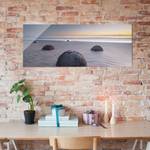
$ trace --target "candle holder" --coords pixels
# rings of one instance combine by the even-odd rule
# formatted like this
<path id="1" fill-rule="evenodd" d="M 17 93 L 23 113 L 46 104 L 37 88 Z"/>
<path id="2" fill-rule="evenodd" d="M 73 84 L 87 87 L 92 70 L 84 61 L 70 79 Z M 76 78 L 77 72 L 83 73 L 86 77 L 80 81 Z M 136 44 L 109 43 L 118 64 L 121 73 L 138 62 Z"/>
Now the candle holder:
<path id="1" fill-rule="evenodd" d="M 116 111 L 115 108 L 115 103 L 113 99 L 112 102 L 112 115 L 110 121 L 111 126 L 112 125 L 116 124 L 115 111 Z"/>
<path id="2" fill-rule="evenodd" d="M 115 116 L 112 116 L 110 120 L 110 124 L 112 125 L 116 124 L 116 120 Z"/>
<path id="3" fill-rule="evenodd" d="M 104 116 L 104 123 L 108 123 L 109 122 L 109 118 L 108 113 L 105 113 Z"/>
<path id="4" fill-rule="evenodd" d="M 108 108 L 108 101 L 106 100 L 105 99 L 104 108 L 105 106 L 104 111 L 105 111 L 104 114 L 104 123 L 108 123 L 109 121 Z"/>

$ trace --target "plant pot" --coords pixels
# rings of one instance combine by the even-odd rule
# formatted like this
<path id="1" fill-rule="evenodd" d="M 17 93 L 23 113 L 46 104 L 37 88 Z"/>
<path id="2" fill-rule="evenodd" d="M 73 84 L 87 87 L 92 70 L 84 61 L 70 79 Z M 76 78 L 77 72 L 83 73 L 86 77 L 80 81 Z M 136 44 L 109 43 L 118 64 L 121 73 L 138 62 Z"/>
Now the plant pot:
<path id="1" fill-rule="evenodd" d="M 25 110 L 24 113 L 25 120 L 25 124 L 34 124 L 35 112 L 34 110 Z"/>

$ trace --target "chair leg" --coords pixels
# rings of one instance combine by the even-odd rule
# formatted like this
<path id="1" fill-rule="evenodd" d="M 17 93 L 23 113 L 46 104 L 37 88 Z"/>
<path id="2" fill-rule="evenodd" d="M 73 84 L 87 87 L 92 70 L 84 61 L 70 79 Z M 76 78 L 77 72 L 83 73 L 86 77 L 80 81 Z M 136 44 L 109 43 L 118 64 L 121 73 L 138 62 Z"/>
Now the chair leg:
<path id="1" fill-rule="evenodd" d="M 132 150 L 135 150 L 136 147 L 138 142 L 139 142 L 140 150 L 143 150 L 143 140 L 140 140 L 136 139 L 133 145 Z"/>
<path id="2" fill-rule="evenodd" d="M 6 149 L 9 150 L 10 150 L 10 142 L 7 142 L 6 145 Z"/>
<path id="3" fill-rule="evenodd" d="M 143 150 L 143 140 L 140 140 L 140 150 Z"/>
<path id="4" fill-rule="evenodd" d="M 10 142 L 10 144 L 11 142 L 15 150 L 19 150 L 18 149 L 16 145 L 15 140 L 11 139 Z"/>
<path id="5" fill-rule="evenodd" d="M 136 139 L 133 145 L 132 150 L 136 150 L 135 149 L 137 145 L 138 140 Z"/>

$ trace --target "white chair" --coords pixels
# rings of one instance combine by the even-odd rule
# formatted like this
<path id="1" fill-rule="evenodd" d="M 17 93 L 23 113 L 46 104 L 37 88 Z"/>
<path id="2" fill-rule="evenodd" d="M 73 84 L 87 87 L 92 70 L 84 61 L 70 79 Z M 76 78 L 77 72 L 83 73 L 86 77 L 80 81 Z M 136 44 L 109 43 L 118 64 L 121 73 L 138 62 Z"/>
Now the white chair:
<path id="1" fill-rule="evenodd" d="M 14 149 L 14 150 L 18 150 L 18 148 L 17 147 L 14 139 L 8 139 L 10 140 L 6 139 L 8 140 L 1 140 L 0 143 L 0 150 L 4 150 L 4 147 L 6 147 L 6 150 L 10 150 L 10 144 L 12 144 L 12 145 Z"/>
<path id="2" fill-rule="evenodd" d="M 69 150 L 73 149 L 73 150 L 77 149 L 75 150 L 86 150 L 88 149 L 97 150 L 98 140 L 100 138 L 96 137 L 50 137 L 49 140 L 50 147 L 51 145 L 53 148 L 53 150 L 64 149 Z"/>
<path id="3" fill-rule="evenodd" d="M 137 146 L 137 145 L 139 141 L 140 150 L 143 150 L 143 140 L 139 139 L 136 139 L 133 145 L 132 150 L 135 150 Z"/>
<path id="4" fill-rule="evenodd" d="M 146 150 L 150 150 L 150 142 L 147 142 L 147 145 Z"/>
<path id="5" fill-rule="evenodd" d="M 5 139 L 7 140 L 4 139 L 2 140 L 0 140 L 0 150 L 4 150 L 4 143 L 7 145 L 9 142 L 9 140 Z M 6 147 L 7 147 L 7 146 L 6 145 Z"/>
<path id="6" fill-rule="evenodd" d="M 3 150 L 3 144 L 4 143 L 0 142 L 0 150 Z"/>

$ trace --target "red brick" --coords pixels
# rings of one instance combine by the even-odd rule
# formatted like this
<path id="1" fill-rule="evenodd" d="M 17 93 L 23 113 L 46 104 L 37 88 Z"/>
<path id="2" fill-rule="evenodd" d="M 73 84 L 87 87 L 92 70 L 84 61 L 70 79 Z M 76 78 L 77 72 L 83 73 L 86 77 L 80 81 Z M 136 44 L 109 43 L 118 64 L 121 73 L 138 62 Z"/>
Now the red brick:
<path id="1" fill-rule="evenodd" d="M 120 4 L 137 4 L 137 0 L 120 0 Z"/>
<path id="2" fill-rule="evenodd" d="M 23 30 L 20 28 L 7 28 L 7 32 L 10 33 L 14 33 L 21 32 Z"/>
<path id="3" fill-rule="evenodd" d="M 120 16 L 120 20 L 124 20 L 122 21 L 129 20 L 133 20 L 133 21 L 137 20 L 138 16 Z"/>
<path id="4" fill-rule="evenodd" d="M 104 100 L 108 99 L 108 96 L 98 95 L 96 98 L 96 100 L 104 101 Z"/>
<path id="5" fill-rule="evenodd" d="M 142 95 L 130 95 L 129 94 L 128 99 L 133 100 L 144 100 L 146 97 Z"/>
<path id="6" fill-rule="evenodd" d="M 139 25 L 148 25 L 149 26 L 150 25 L 150 21 L 145 21 L 147 22 L 141 21 L 143 22 L 138 22 Z"/>
<path id="7" fill-rule="evenodd" d="M 18 6 L 14 6 L 8 7 L 8 11 L 26 11 L 27 9 L 28 8 L 24 5 L 20 5 L 22 6 L 19 5 Z"/>
<path id="8" fill-rule="evenodd" d="M 56 10 L 72 10 L 74 8 L 71 6 L 58 6 L 57 5 Z"/>
<path id="9" fill-rule="evenodd" d="M 140 3 L 145 4 L 150 4 L 150 0 L 140 0 Z"/>
<path id="10" fill-rule="evenodd" d="M 141 36 L 150 36 L 150 33 L 144 32 L 139 32 L 138 35 Z"/>
<path id="11" fill-rule="evenodd" d="M 61 80 L 65 80 L 65 76 L 63 75 L 61 76 L 60 76 L 56 79 Z"/>
<path id="12" fill-rule="evenodd" d="M 78 16 L 79 14 L 79 12 L 75 11 L 65 11 L 67 12 L 63 12 L 62 15 L 63 16 Z"/>
<path id="13" fill-rule="evenodd" d="M 117 122 L 125 121 L 125 118 L 121 117 L 117 117 Z"/>
<path id="14" fill-rule="evenodd" d="M 13 11 L 7 13 L 9 14 L 6 15 L 10 16 L 14 16 L 14 17 L 18 15 L 18 12 L 11 12 Z"/>
<path id="15" fill-rule="evenodd" d="M 147 16 L 148 15 L 149 16 L 150 15 L 150 11 L 139 11 L 139 14 Z"/>
<path id="16" fill-rule="evenodd" d="M 68 23 L 76 23 L 76 17 L 74 16 L 61 16 L 63 17 L 58 17 L 57 19 L 58 23 L 65 23 L 63 22 Z"/>
<path id="17" fill-rule="evenodd" d="M 16 34 L 6 34 L 6 37 L 9 38 L 17 38 Z"/>
<path id="18" fill-rule="evenodd" d="M 84 4 L 97 4 L 98 3 L 97 0 L 81 0 L 81 3 Z"/>
<path id="19" fill-rule="evenodd" d="M 124 80 L 124 84 L 139 85 L 142 85 L 142 82 L 139 80 L 133 80 L 127 81 L 129 80 L 125 81 Z"/>

